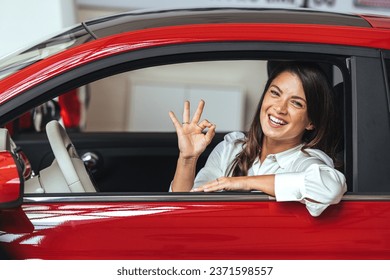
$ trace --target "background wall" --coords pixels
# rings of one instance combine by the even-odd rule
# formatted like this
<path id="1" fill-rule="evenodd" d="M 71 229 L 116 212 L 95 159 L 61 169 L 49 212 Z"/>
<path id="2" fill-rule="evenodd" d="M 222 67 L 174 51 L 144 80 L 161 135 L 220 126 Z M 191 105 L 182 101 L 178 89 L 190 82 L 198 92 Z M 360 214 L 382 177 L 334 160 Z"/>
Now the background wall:
<path id="1" fill-rule="evenodd" d="M 66 27 L 73 26 L 76 22 L 76 6 L 74 0 L 0 0 L 0 36 L 1 40 L 0 49 L 0 58 L 8 54 L 31 45 L 35 42 L 41 41 L 40 39 L 50 35 Z"/>
<path id="2" fill-rule="evenodd" d="M 173 110 L 180 119 L 184 101 L 188 99 L 191 103 L 191 108 L 195 109 L 200 99 L 205 99 L 206 105 L 202 117 L 216 123 L 218 131 L 227 131 L 247 129 L 257 105 L 267 78 L 266 67 L 266 61 L 224 61 L 216 62 L 208 62 L 186 63 L 142 69 L 114 76 L 90 84 L 91 99 L 87 113 L 86 131 L 175 131 L 167 112 Z M 113 97 L 108 100 L 107 95 Z M 223 105 L 220 100 L 224 100 Z"/>

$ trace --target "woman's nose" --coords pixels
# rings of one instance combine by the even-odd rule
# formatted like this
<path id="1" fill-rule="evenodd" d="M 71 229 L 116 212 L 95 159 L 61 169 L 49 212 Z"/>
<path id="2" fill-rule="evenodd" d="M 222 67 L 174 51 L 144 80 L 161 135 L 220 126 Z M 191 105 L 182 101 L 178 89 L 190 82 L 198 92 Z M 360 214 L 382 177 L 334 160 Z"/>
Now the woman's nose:
<path id="1" fill-rule="evenodd" d="M 287 102 L 281 101 L 279 102 L 274 105 L 274 110 L 275 108 L 276 113 L 281 114 L 286 114 L 287 112 Z"/>

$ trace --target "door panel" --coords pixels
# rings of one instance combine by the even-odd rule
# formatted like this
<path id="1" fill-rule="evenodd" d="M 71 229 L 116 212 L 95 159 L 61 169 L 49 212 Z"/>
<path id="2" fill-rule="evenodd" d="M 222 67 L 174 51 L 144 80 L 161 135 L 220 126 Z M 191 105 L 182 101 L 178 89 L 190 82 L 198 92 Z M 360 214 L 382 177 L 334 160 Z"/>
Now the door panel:
<path id="1" fill-rule="evenodd" d="M 329 207 L 324 214 L 317 218 L 311 217 L 303 205 L 296 202 L 281 203 L 267 200 L 266 196 L 258 195 L 260 201 L 244 202 L 145 202 L 69 203 L 24 204 L 23 210 L 35 229 L 16 234 L 8 233 L 0 235 L 0 242 L 14 258 L 71 259 L 155 259 L 157 255 L 159 259 L 389 259 L 390 255 L 390 206 L 388 202 L 361 201 L 342 201 L 339 205 Z"/>

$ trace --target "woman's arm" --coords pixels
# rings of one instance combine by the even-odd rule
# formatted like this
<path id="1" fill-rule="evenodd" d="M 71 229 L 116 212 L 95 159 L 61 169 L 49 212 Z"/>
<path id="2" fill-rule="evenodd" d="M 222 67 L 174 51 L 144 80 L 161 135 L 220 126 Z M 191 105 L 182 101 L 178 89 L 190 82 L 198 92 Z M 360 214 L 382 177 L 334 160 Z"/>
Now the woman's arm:
<path id="1" fill-rule="evenodd" d="M 171 191 L 176 192 L 187 192 L 191 190 L 194 182 L 197 159 L 186 159 L 179 156 L 177 163 L 176 169 L 175 173 L 174 178 L 171 184 Z"/>
<path id="2" fill-rule="evenodd" d="M 319 216 L 329 205 L 338 203 L 347 189 L 345 177 L 343 174 L 332 167 L 322 163 L 317 160 L 313 164 L 313 160 L 308 160 L 300 166 L 303 169 L 272 175 L 265 175 L 238 177 L 221 177 L 215 180 L 209 182 L 192 191 L 208 192 L 221 191 L 261 191 L 269 195 L 276 197 L 276 201 L 298 201 L 304 203 L 307 209 L 312 216 Z"/>
<path id="3" fill-rule="evenodd" d="M 314 163 L 309 165 L 304 171 L 300 172 L 277 174 L 275 181 L 275 194 L 277 201 L 300 201 L 306 204 L 308 210 L 312 216 L 318 216 L 330 205 L 339 203 L 343 195 L 347 190 L 346 180 L 344 175 L 340 172 L 332 167 L 327 165 Z"/>

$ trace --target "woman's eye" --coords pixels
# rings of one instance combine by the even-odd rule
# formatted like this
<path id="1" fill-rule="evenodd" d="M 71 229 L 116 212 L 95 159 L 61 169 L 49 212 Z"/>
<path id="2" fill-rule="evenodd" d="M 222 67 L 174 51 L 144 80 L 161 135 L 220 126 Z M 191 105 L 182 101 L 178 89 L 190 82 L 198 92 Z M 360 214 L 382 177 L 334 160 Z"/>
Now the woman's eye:
<path id="1" fill-rule="evenodd" d="M 296 107 L 301 108 L 303 108 L 303 104 L 301 102 L 294 100 L 292 100 L 292 104 Z"/>
<path id="2" fill-rule="evenodd" d="M 279 92 L 278 92 L 274 90 L 270 90 L 271 95 L 274 96 L 279 96 L 280 95 Z"/>

